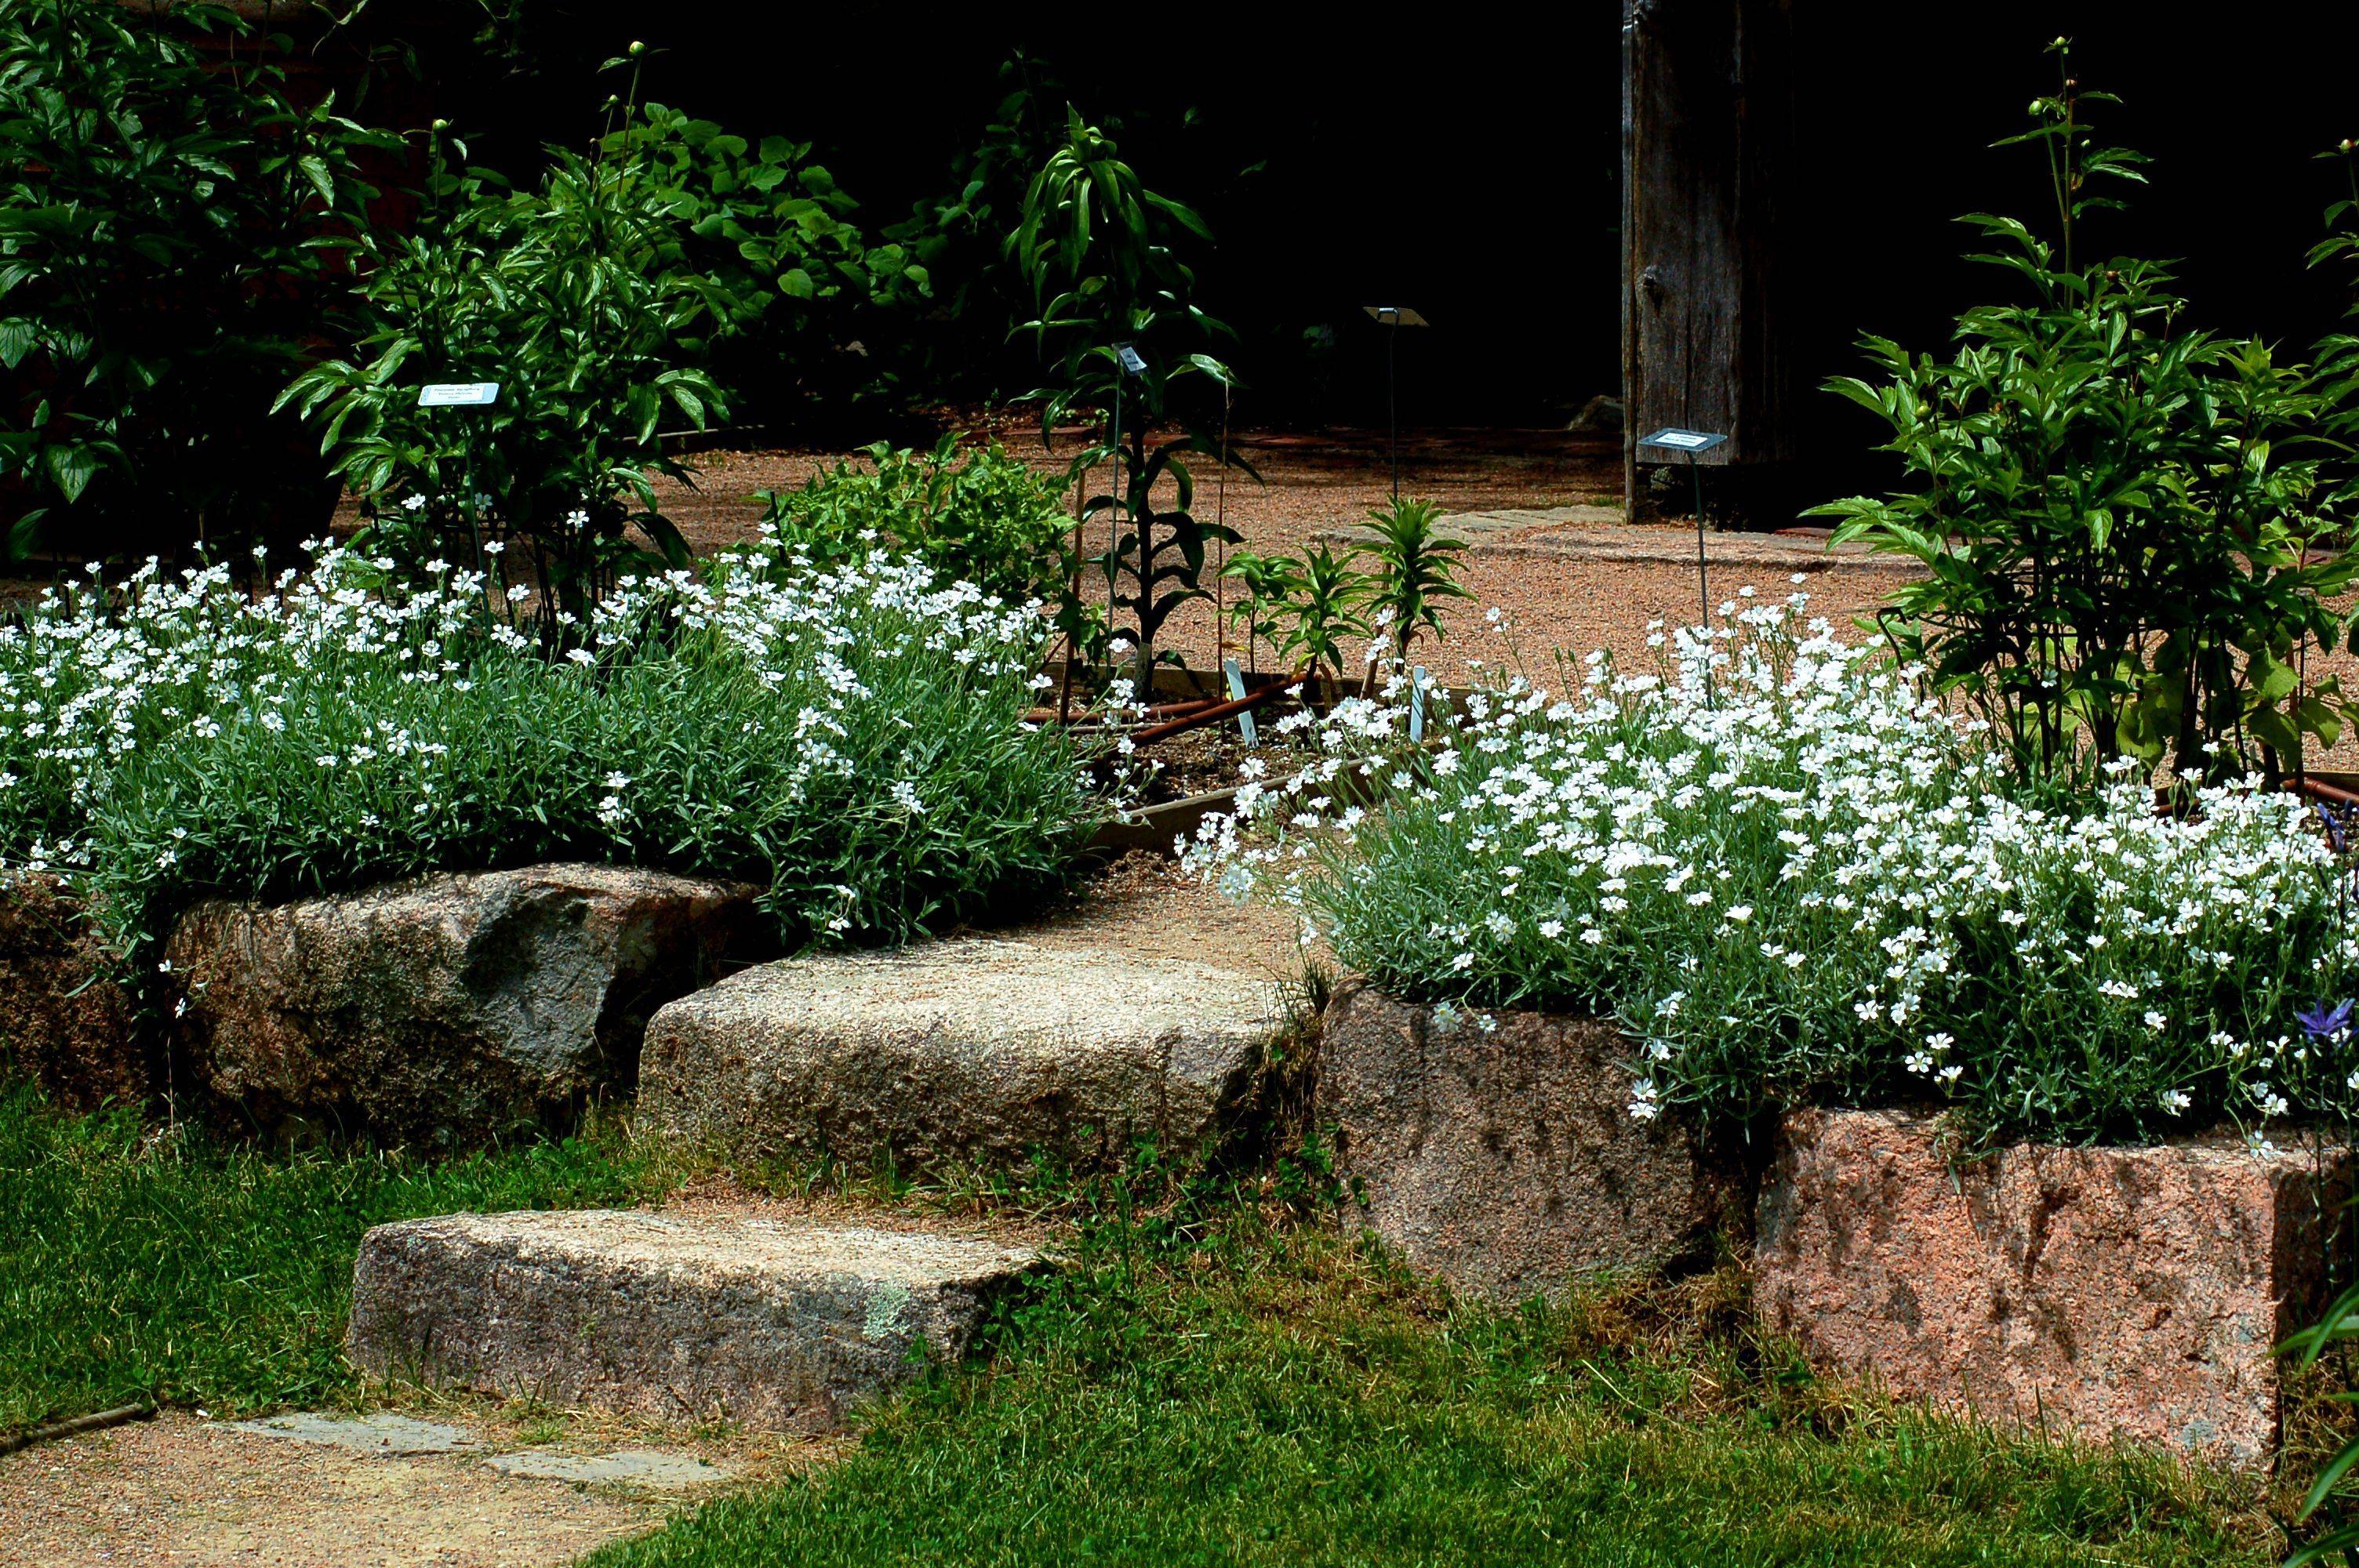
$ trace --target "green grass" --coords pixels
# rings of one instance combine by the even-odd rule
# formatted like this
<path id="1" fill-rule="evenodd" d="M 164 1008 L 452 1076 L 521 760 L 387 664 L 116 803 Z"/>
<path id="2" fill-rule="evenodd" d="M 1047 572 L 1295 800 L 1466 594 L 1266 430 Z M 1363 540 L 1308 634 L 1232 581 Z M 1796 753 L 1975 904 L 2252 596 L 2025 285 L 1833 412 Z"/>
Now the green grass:
<path id="1" fill-rule="evenodd" d="M 645 1164 L 611 1135 L 479 1154 L 437 1164 L 375 1152 L 333 1152 L 272 1157 L 218 1143 L 193 1130 L 155 1131 L 127 1114 L 74 1118 L 46 1110 L 29 1089 L 0 1087 L 0 1433 L 54 1418 L 141 1400 L 203 1407 L 217 1413 L 346 1398 L 360 1385 L 340 1353 L 357 1241 L 370 1224 L 430 1213 L 629 1202 L 649 1181 Z"/>
<path id="2" fill-rule="evenodd" d="M 768 1568 L 787 1564 L 1345 1563 L 1799 1564 L 2267 1564 L 2282 1550 L 2261 1489 L 2145 1454 L 2031 1444 L 1897 1410 L 1816 1378 L 1753 1328 L 1733 1269 L 1672 1286 L 1600 1288 L 1565 1307 L 1506 1314 L 1455 1305 L 1336 1231 L 1283 1222 L 1257 1193 L 1159 1191 L 1150 1206 L 1120 1186 L 1034 1181 L 1015 1200 L 1079 1218 L 1063 1271 L 995 1319 L 979 1358 L 933 1374 L 874 1418 L 860 1445 L 814 1476 L 713 1501 L 594 1560 L 597 1568 Z M 0 1094 L 0 1431 L 142 1397 L 222 1412 L 353 1399 L 361 1388 L 339 1353 L 355 1241 L 368 1223 L 430 1211 L 623 1202 L 661 1189 L 669 1173 L 617 1132 L 429 1163 L 354 1150 L 275 1157 L 112 1117 L 58 1116 L 22 1090 Z M 954 1195 L 883 1184 L 908 1204 L 971 1208 L 1010 1202 L 983 1186 Z"/>
<path id="3" fill-rule="evenodd" d="M 1453 1308 L 1332 1233 L 1266 1227 L 1234 1207 L 1201 1227 L 1086 1230 L 1074 1267 L 1041 1298 L 1006 1316 L 988 1362 L 933 1378 L 875 1420 L 857 1451 L 807 1480 L 711 1503 L 651 1536 L 597 1555 L 594 1568 L 778 1568 L 781 1564 L 1364 1563 L 1787 1564 L 2256 1564 L 2277 1561 L 2278 1539 L 2252 1483 L 2188 1471 L 2156 1455 L 2027 1443 L 1881 1405 L 1817 1379 L 1749 1330 L 1733 1270 L 1676 1290 L 1601 1294 L 1567 1308 L 1507 1314 Z"/>

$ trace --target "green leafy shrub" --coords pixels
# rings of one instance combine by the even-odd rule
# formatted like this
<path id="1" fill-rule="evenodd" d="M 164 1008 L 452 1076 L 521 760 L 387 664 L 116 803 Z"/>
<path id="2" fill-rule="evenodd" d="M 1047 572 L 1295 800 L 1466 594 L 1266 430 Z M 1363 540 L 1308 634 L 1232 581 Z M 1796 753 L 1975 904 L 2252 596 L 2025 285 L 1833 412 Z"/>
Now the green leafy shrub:
<path id="1" fill-rule="evenodd" d="M 677 221 L 636 158 L 604 147 L 593 157 L 552 147 L 550 168 L 537 189 L 512 192 L 495 173 L 450 166 L 466 148 L 436 130 L 425 211 L 411 234 L 370 233 L 355 249 L 356 297 L 371 320 L 359 360 L 326 359 L 293 381 L 281 398 L 321 427 L 322 449 L 374 523 L 367 546 L 410 568 L 452 555 L 505 581 L 498 547 L 517 540 L 531 556 L 535 578 L 577 620 L 628 570 L 686 564 L 689 547 L 660 510 L 651 475 L 687 476 L 658 438 L 667 410 L 701 427 L 723 406 L 721 390 L 696 360 L 717 324 L 711 280 L 679 262 Z M 420 407 L 419 386 L 437 382 L 496 382 L 499 399 L 490 407 Z"/>
<path id="2" fill-rule="evenodd" d="M 573 859 L 649 865 L 760 882 L 786 941 L 900 940 L 1059 883 L 1100 812 L 1061 731 L 1024 725 L 1042 629 L 1038 618 L 879 557 L 837 572 L 793 571 L 776 550 L 720 557 L 704 580 L 684 572 L 628 583 L 593 607 L 564 658 L 482 613 L 482 580 L 447 568 L 371 593 L 372 565 L 337 550 L 257 600 L 235 589 L 222 568 L 167 578 L 151 565 L 115 589 L 54 593 L 0 635 L 0 697 L 17 718 L 0 733 L 0 854 L 9 862 L 71 871 L 129 948 L 163 936 L 179 908 L 208 892 L 278 899 L 426 871 Z"/>
<path id="3" fill-rule="evenodd" d="M 852 204 L 802 146 L 774 136 L 755 148 L 712 124 L 637 98 L 642 47 L 634 44 L 614 124 L 589 156 L 554 146 L 538 185 L 516 190 L 493 171 L 465 166 L 466 144 L 435 129 L 424 211 L 411 234 L 366 233 L 354 246 L 357 301 L 369 324 L 355 359 L 327 359 L 295 380 L 281 399 L 314 422 L 336 471 L 360 496 L 373 526 L 369 546 L 412 569 L 434 557 L 463 559 L 501 583 L 522 572 L 577 620 L 625 573 L 686 565 L 689 546 L 662 511 L 655 477 L 690 479 L 690 469 L 662 439 L 667 418 L 701 430 L 734 404 L 729 375 L 788 377 L 812 362 L 833 313 L 925 282 L 891 245 L 869 249 L 844 216 Z M 497 382 L 498 400 L 487 408 L 420 408 L 418 388 L 427 382 Z"/>
<path id="4" fill-rule="evenodd" d="M 880 544 L 926 563 L 946 580 L 965 580 L 1010 603 L 1061 603 L 1071 574 L 1069 517 L 1054 487 L 1028 466 L 994 443 L 959 457 L 962 437 L 951 432 L 926 454 L 880 442 L 865 449 L 867 467 L 842 462 L 794 491 L 757 494 L 766 507 L 762 526 L 782 544 L 814 559 L 833 562 L 863 558 Z"/>
<path id="5" fill-rule="evenodd" d="M 1231 387 L 1232 371 L 1205 350 L 1229 331 L 1194 302 L 1194 273 L 1175 253 L 1183 235 L 1209 243 L 1210 232 L 1194 211 L 1146 187 L 1103 132 L 1069 111 L 1066 139 L 1035 175 L 1024 196 L 1021 222 L 1006 247 L 1031 286 L 1036 317 L 1024 327 L 1051 361 L 1052 384 L 1027 395 L 1040 404 L 1044 438 L 1070 410 L 1102 412 L 1106 420 L 1103 438 L 1074 455 L 1067 476 L 1075 485 L 1102 462 L 1115 464 L 1116 490 L 1084 502 L 1083 520 L 1111 519 L 1110 547 L 1093 562 L 1103 573 L 1113 614 L 1128 616 L 1136 691 L 1150 691 L 1160 629 L 1182 604 L 1209 595 L 1201 581 L 1212 542 L 1241 543 L 1236 531 L 1196 517 L 1187 453 L 1201 454 L 1253 471 L 1202 427 L 1185 395 L 1198 381 Z M 1181 424 L 1183 435 L 1158 441 L 1151 432 L 1170 420 Z M 1061 627 L 1079 648 L 1089 627 Z M 1167 479 L 1172 490 L 1168 505 L 1157 498 Z"/>
<path id="6" fill-rule="evenodd" d="M 651 102 L 605 137 L 604 152 L 625 168 L 640 200 L 669 219 L 657 236 L 655 264 L 701 278 L 710 313 L 710 342 L 685 333 L 682 346 L 740 400 L 775 418 L 797 397 L 815 390 L 857 396 L 868 378 L 866 351 L 848 351 L 871 312 L 917 305 L 931 296 L 929 271 L 897 243 L 870 243 L 851 218 L 858 205 L 824 167 L 810 162 L 811 146 L 773 135 L 756 145 L 675 108 Z"/>
<path id="7" fill-rule="evenodd" d="M 1404 661 L 1419 632 L 1428 632 L 1438 640 L 1442 636 L 1439 600 L 1473 597 L 1456 579 L 1462 564 L 1463 541 L 1441 535 L 1435 525 L 1442 514 L 1439 503 L 1413 497 L 1371 512 L 1371 526 L 1375 537 L 1369 549 L 1382 568 L 1367 589 L 1372 624 L 1393 638 L 1396 654 Z"/>
<path id="8" fill-rule="evenodd" d="M 2355 709 L 2332 675 L 2304 680 L 2304 650 L 2333 651 L 2350 621 L 2330 604 L 2359 574 L 2359 557 L 2306 552 L 2349 531 L 2323 473 L 2328 435 L 2351 400 L 2349 380 L 2277 362 L 2266 344 L 2221 341 L 2180 325 L 2185 308 L 2160 266 L 2135 258 L 2081 259 L 2082 220 L 2115 202 L 2099 182 L 2142 179 L 2137 154 L 2096 145 L 2085 112 L 2109 96 L 2078 90 L 2068 71 L 2058 94 L 2034 103 L 2035 129 L 2009 141 L 2043 146 L 2053 178 L 2056 222 L 2053 239 L 2010 217 L 1969 217 L 2029 300 L 1973 309 L 1960 319 L 1955 354 L 1943 360 L 1868 339 L 1886 379 L 1832 384 L 1892 428 L 1889 442 L 1916 488 L 1877 499 L 1853 497 L 1815 509 L 1841 520 L 1835 536 L 1916 557 L 1927 575 L 1895 592 L 1884 623 L 1897 652 L 1993 723 L 2018 772 L 2087 778 L 2115 756 L 2199 770 L 2212 780 L 2298 767 L 2308 741 L 2332 744 Z"/>
<path id="9" fill-rule="evenodd" d="M 168 23 L 106 0 L 21 0 L 0 9 L 0 479 L 6 557 L 17 558 L 69 534 L 81 553 L 176 553 L 200 539 L 219 548 L 264 533 L 292 540 L 324 523 L 334 492 L 302 455 L 300 426 L 273 417 L 273 398 L 332 319 L 340 288 L 321 243 L 358 227 L 371 189 L 356 177 L 355 156 L 383 140 L 336 112 L 332 98 L 299 110 L 286 96 L 286 43 L 214 5 L 180 5 Z M 234 35 L 239 45 L 223 70 L 209 70 L 184 28 Z"/>
<path id="10" fill-rule="evenodd" d="M 1196 857 L 1241 882 L 1271 874 L 1312 913 L 1342 960 L 1405 995 L 1481 1009 L 1518 1004 L 1617 1017 L 1643 1046 L 1634 1065 L 1632 1114 L 1649 1119 L 1669 1107 L 1736 1119 L 1791 1102 L 1946 1105 L 1983 1136 L 2143 1141 L 2232 1118 L 2256 1129 L 2288 1116 L 2345 1123 L 2359 1106 L 2359 1054 L 2347 1029 L 2307 1005 L 2352 993 L 2359 946 L 2345 914 L 2345 871 L 2296 796 L 2243 787 L 2189 788 L 2190 816 L 2162 816 L 2134 772 L 2090 803 L 2014 785 L 2004 755 L 1862 649 L 1795 623 L 1793 603 L 1746 610 L 1729 626 L 1680 633 L 1676 674 L 1619 676 L 1595 654 L 1577 695 L 1556 699 L 1520 682 L 1479 697 L 1434 754 L 1405 745 L 1406 713 L 1377 699 L 1342 703 L 1319 738 L 1328 760 L 1284 788 L 1242 790 L 1240 815 L 1275 827 L 1278 842 L 1228 823 L 1205 828 Z M 1369 783 L 1390 793 L 1379 812 L 1363 812 Z"/>

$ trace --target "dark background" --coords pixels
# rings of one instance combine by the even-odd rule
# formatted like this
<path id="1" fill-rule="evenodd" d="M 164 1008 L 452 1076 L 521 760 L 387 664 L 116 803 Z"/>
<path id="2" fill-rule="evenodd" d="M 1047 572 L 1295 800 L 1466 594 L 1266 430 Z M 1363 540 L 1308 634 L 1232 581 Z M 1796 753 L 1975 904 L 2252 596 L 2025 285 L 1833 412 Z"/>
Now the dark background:
<path id="1" fill-rule="evenodd" d="M 434 103 L 506 163 L 545 139 L 583 140 L 603 90 L 593 68 L 636 37 L 663 50 L 648 70 L 647 92 L 743 133 L 807 138 L 878 228 L 945 185 L 951 158 L 973 142 L 1006 89 L 999 66 L 1019 46 L 1067 85 L 1087 115 L 1121 119 L 1123 148 L 1149 185 L 1201 207 L 1220 241 L 1201 265 L 1208 305 L 1239 329 L 1240 422 L 1361 425 L 1383 419 L 1382 334 L 1359 310 L 1375 301 L 1413 305 L 1435 325 L 1402 337 L 1403 420 L 1413 425 L 1553 428 L 1618 382 L 1619 5 L 1601 0 L 1555 12 L 1444 10 L 1397 22 L 1364 13 L 1315 32 L 1191 24 L 1168 12 L 1139 27 L 1072 18 L 1055 30 L 903 8 L 853 11 L 817 24 L 807 8 L 548 1 L 522 10 L 522 70 L 452 35 L 420 49 Z M 1800 80 L 1788 239 L 1799 283 L 1784 328 L 1805 372 L 1804 449 L 1827 485 L 1873 483 L 1869 424 L 1816 387 L 1855 365 L 1863 330 L 1938 349 L 1961 308 L 2004 292 L 2005 276 L 1962 263 L 1958 213 L 1990 209 L 2039 221 L 2050 209 L 2039 153 L 1989 145 L 2026 126 L 2026 103 L 2055 84 L 2046 41 L 2069 32 L 2080 79 L 2125 100 L 2100 112 L 2100 129 L 2155 160 L 2132 212 L 2100 220 L 2094 242 L 2107 251 L 2175 258 L 2193 325 L 2267 337 L 2296 356 L 2337 320 L 2350 281 L 2304 264 L 2343 173 L 2313 156 L 2359 130 L 2359 10 L 2266 3 L 2202 9 L 2012 4 L 1914 7 L 1794 0 Z"/>

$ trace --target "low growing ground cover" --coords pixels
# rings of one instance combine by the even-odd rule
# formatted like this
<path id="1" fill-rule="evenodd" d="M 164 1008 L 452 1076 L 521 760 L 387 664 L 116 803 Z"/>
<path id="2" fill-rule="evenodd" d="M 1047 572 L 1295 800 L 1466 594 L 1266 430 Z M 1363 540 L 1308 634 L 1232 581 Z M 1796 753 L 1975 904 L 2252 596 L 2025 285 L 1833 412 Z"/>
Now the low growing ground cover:
<path id="1" fill-rule="evenodd" d="M 223 568 L 168 576 L 151 565 L 121 584 L 50 592 L 0 637 L 0 861 L 72 871 L 129 947 L 162 936 L 178 909 L 204 893 L 279 898 L 419 872 L 573 859 L 641 864 L 761 883 L 785 939 L 900 939 L 1058 882 L 1102 810 L 1062 734 L 1024 725 L 1041 626 L 1036 617 L 881 556 L 827 571 L 761 546 L 725 554 L 703 571 L 628 580 L 582 618 L 523 621 L 477 577 L 438 564 L 419 584 L 389 576 L 389 564 L 333 549 L 251 594 Z"/>
<path id="2" fill-rule="evenodd" d="M 2301 800 L 2246 784 L 2180 791 L 2169 814 L 2135 770 L 2087 798 L 2017 783 L 1981 729 L 1962 723 L 1879 656 L 1809 622 L 1799 599 L 1736 610 L 1713 632 L 1680 634 L 1664 674 L 1621 674 L 1597 654 L 1555 697 L 1519 679 L 1476 698 L 1464 722 L 1430 753 L 1404 746 L 1405 710 L 1379 700 L 1345 703 L 1321 728 L 1327 760 L 1305 777 L 1244 795 L 1237 823 L 1209 824 L 1194 853 L 1239 891 L 1259 879 L 1302 904 L 1346 962 L 1408 997 L 1492 1007 L 1593 1008 L 1619 1018 L 1644 1045 L 1633 1076 L 1632 1114 L 1648 1119 L 1673 1106 L 1740 1118 L 1781 1102 L 1947 1105 L 1985 1135 L 2139 1141 L 2234 1119 L 2259 1133 L 2282 1118 L 2343 1122 L 2359 1102 L 2359 1054 L 2332 1003 L 2352 994 L 2359 956 L 2346 867 Z"/>

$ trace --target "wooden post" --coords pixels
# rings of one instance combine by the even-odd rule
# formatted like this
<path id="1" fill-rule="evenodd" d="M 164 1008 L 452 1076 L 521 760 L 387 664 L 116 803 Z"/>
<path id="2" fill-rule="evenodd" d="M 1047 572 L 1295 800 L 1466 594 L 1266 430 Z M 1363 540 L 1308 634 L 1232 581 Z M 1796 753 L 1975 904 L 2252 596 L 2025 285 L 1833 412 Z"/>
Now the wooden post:
<path id="1" fill-rule="evenodd" d="M 1625 515 L 1636 521 L 1645 510 L 1636 438 L 1667 426 L 1727 433 L 1729 441 L 1697 460 L 1706 465 L 1755 469 L 1792 460 L 1793 370 L 1777 335 L 1785 263 L 1778 222 L 1779 189 L 1792 164 L 1794 103 L 1790 0 L 1624 0 L 1623 340 Z"/>

